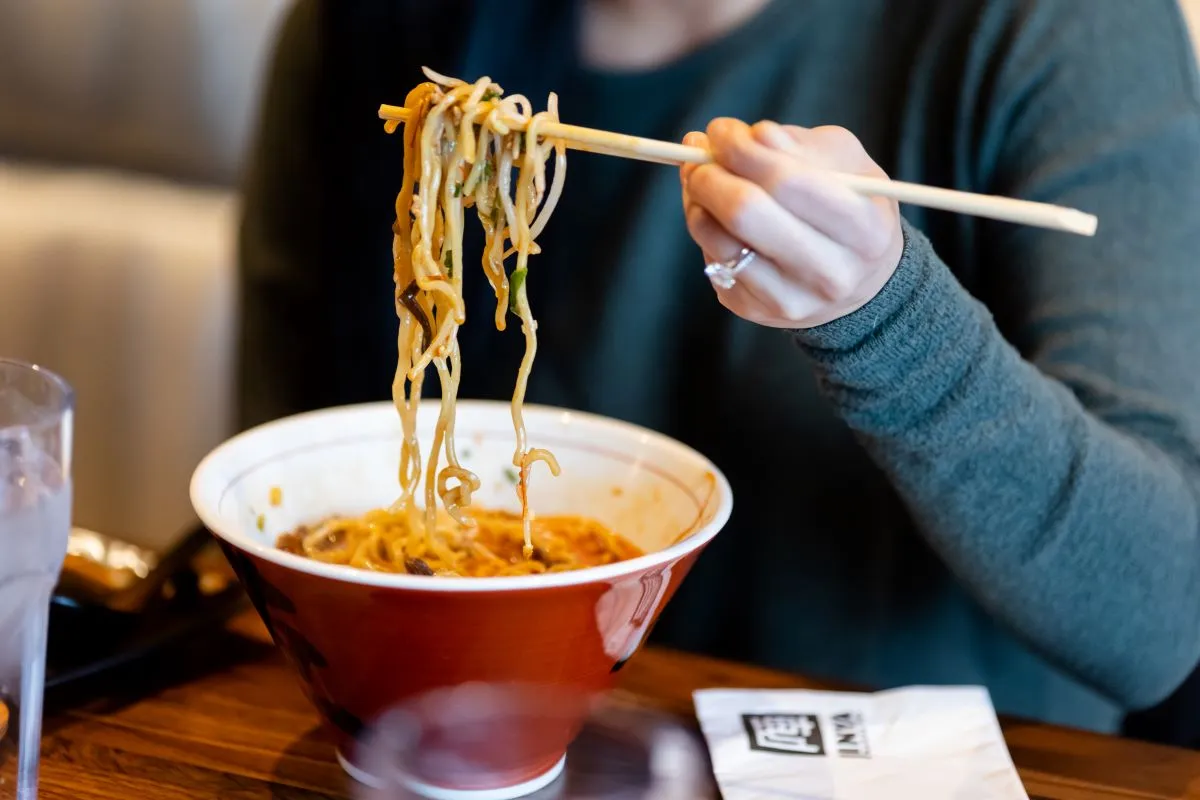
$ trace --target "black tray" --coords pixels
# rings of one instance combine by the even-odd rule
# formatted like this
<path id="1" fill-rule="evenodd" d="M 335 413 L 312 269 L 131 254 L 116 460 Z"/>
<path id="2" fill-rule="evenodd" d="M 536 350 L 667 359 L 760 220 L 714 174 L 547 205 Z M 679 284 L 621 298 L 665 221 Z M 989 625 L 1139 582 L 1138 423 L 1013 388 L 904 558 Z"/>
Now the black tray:
<path id="1" fill-rule="evenodd" d="M 214 546 L 211 535 L 204 528 L 197 528 L 188 534 L 175 549 L 164 557 L 162 563 L 178 562 L 165 576 L 173 590 L 168 597 L 159 592 L 137 612 L 114 611 L 103 605 L 85 601 L 60 589 L 52 598 L 47 659 L 46 686 L 48 691 L 59 689 L 87 677 L 124 666 L 221 625 L 234 613 L 245 605 L 245 596 L 236 581 L 216 594 L 206 595 L 199 590 L 199 580 L 191 565 L 191 556 L 206 547 Z"/>

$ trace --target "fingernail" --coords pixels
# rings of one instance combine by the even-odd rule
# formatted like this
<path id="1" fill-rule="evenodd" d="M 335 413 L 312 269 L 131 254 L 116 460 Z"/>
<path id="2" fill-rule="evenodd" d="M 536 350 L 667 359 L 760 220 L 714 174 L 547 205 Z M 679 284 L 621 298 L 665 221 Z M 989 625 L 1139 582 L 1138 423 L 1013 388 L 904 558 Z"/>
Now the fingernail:
<path id="1" fill-rule="evenodd" d="M 762 143 L 779 150 L 792 151 L 795 147 L 796 143 L 779 124 L 772 121 L 764 121 L 757 127 Z"/>
<path id="2" fill-rule="evenodd" d="M 709 123 L 708 131 L 710 135 L 724 136 L 729 134 L 733 128 L 737 124 L 736 120 L 729 118 L 716 118 Z"/>

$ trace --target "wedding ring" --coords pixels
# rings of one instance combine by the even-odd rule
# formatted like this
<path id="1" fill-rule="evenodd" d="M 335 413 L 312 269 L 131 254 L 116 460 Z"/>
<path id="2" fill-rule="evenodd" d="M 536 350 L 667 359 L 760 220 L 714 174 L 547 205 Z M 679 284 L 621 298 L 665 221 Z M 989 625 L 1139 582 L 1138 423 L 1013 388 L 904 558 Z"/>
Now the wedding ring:
<path id="1" fill-rule="evenodd" d="M 750 264 L 758 255 L 750 248 L 742 248 L 737 256 L 726 261 L 710 263 L 705 266 L 705 273 L 714 285 L 722 289 L 731 289 L 736 283 L 736 276 Z"/>

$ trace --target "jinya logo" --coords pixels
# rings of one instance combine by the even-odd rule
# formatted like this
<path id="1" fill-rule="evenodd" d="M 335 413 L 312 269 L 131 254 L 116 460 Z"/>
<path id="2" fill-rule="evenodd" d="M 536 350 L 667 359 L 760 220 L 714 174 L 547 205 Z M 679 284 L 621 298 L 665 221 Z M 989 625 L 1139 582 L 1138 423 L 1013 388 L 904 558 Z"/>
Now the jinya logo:
<path id="1" fill-rule="evenodd" d="M 822 720 L 818 715 L 807 713 L 776 713 L 772 714 L 743 714 L 742 718 L 751 749 L 756 751 L 795 755 L 828 756 L 822 731 Z M 825 730 L 832 733 L 832 750 L 838 757 L 871 758 L 866 732 L 866 725 L 860 712 L 851 711 L 832 714 L 825 722 Z"/>

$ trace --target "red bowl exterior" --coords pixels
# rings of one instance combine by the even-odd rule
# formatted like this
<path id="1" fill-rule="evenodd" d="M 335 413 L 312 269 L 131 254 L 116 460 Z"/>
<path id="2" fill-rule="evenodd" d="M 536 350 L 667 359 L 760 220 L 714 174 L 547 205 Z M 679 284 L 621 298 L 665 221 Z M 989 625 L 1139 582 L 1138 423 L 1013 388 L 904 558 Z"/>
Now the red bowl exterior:
<path id="1" fill-rule="evenodd" d="M 612 687 L 616 674 L 641 643 L 698 556 L 700 548 L 672 561 L 604 582 L 498 591 L 428 591 L 363 585 L 314 575 L 262 559 L 221 541 L 226 554 L 271 635 L 300 676 L 306 694 L 335 731 L 341 753 L 355 763 L 355 744 L 380 716 L 439 696 L 438 690 L 477 684 L 508 695 L 507 711 L 476 721 L 468 736 L 431 700 L 422 705 L 422 748 L 468 750 L 457 754 L 481 768 L 467 772 L 447 766 L 455 759 L 418 759 L 416 780 L 451 789 L 496 789 L 530 780 L 554 767 L 578 732 L 593 702 Z"/>

